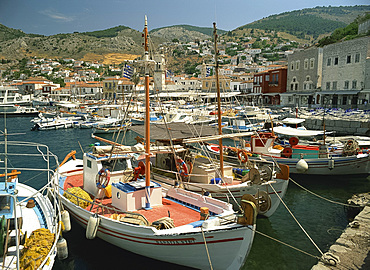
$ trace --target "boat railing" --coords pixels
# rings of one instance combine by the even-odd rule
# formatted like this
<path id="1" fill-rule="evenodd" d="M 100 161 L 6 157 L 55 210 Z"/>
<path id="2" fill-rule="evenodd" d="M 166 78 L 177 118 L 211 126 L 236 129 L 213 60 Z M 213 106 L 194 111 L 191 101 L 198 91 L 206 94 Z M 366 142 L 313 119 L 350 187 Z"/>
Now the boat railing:
<path id="1" fill-rule="evenodd" d="M 342 153 L 331 152 L 330 151 L 328 152 L 305 153 L 291 153 L 287 154 L 290 156 L 279 156 L 271 154 L 255 152 L 253 154 L 261 155 L 261 157 L 270 157 L 279 159 L 280 158 L 290 158 L 293 156 L 299 156 L 301 159 L 305 157 L 312 158 L 320 158 L 341 157 L 342 155 Z"/>

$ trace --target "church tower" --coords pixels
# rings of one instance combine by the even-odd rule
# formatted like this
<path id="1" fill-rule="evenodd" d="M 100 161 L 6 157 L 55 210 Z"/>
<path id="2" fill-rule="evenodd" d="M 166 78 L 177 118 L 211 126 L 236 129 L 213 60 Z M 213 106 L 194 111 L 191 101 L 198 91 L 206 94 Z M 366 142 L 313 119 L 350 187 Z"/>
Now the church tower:
<path id="1" fill-rule="evenodd" d="M 155 65 L 154 70 L 154 90 L 157 91 L 161 92 L 165 90 L 166 90 L 165 79 L 165 72 L 166 72 L 164 55 L 162 54 L 156 53 L 154 56 Z"/>

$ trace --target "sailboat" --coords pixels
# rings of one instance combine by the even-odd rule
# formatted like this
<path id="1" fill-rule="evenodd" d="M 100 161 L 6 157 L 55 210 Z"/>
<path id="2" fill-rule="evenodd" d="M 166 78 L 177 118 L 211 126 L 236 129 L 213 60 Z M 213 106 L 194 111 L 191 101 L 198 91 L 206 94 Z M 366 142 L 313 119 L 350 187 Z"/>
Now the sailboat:
<path id="1" fill-rule="evenodd" d="M 167 147 L 153 147 L 150 143 L 149 78 L 149 68 L 148 35 L 147 20 L 145 16 L 144 40 L 145 54 L 144 58 L 145 70 L 146 121 L 145 126 L 145 145 L 127 146 L 116 144 L 105 146 L 94 146 L 92 151 L 84 154 L 83 159 L 69 160 L 59 167 L 53 178 L 60 188 L 62 204 L 79 224 L 86 228 L 86 237 L 90 239 L 98 237 L 121 248 L 150 258 L 199 269 L 238 269 L 242 267 L 251 248 L 255 232 L 257 211 L 254 202 L 243 200 L 242 211 L 236 214 L 232 209 L 232 205 L 222 201 L 178 188 L 163 189 L 159 183 L 152 181 L 150 160 L 152 153 L 173 151 Z M 144 161 L 137 164 L 134 157 L 138 153 L 145 155 Z M 178 151 L 182 151 L 181 146 L 174 146 Z"/>
<path id="2" fill-rule="evenodd" d="M 216 72 L 217 100 L 218 126 L 217 135 L 212 134 L 217 131 L 211 127 L 172 123 L 168 123 L 168 132 L 160 125 L 151 125 L 151 129 L 155 136 L 156 145 L 160 145 L 169 147 L 175 142 L 183 146 L 187 151 L 174 151 L 166 153 L 158 152 L 153 160 L 153 178 L 157 181 L 161 182 L 164 187 L 174 186 L 178 184 L 188 190 L 209 195 L 215 198 L 232 203 L 235 209 L 239 209 L 241 200 L 246 196 L 256 204 L 259 214 L 268 217 L 272 215 L 278 207 L 287 190 L 289 181 L 289 167 L 283 165 L 279 166 L 272 162 L 264 161 L 249 162 L 246 154 L 238 165 L 224 162 L 223 152 L 220 151 L 217 161 L 206 155 L 205 142 L 214 140 L 218 140 L 220 146 L 218 149 L 223 149 L 223 139 L 249 136 L 254 133 L 248 132 L 233 134 L 222 134 L 220 94 L 217 54 L 216 52 Z M 130 129 L 142 136 L 144 131 L 139 125 Z M 217 38 L 216 27 L 214 24 L 215 49 L 217 53 Z"/>
<path id="3" fill-rule="evenodd" d="M 0 178 L 4 180 L 0 182 L 0 265 L 2 265 L 2 269 L 52 269 L 57 252 L 59 240 L 64 246 L 60 251 L 67 255 L 65 240 L 60 238 L 61 226 L 61 213 L 56 201 L 56 195 L 54 187 L 49 174 L 51 170 L 50 165 L 50 159 L 53 155 L 45 145 L 28 142 L 7 140 L 8 135 L 6 127 L 3 133 L 4 139 L 0 144 L 4 146 L 2 173 Z M 22 178 L 20 174 L 27 171 L 36 171 L 47 175 L 46 183 L 41 189 L 36 189 L 26 184 L 21 182 Z M 18 167 L 13 167 L 11 172 L 8 171 L 8 160 L 12 161 L 12 164 L 19 164 L 18 160 L 20 155 L 27 158 L 27 163 L 24 163 Z M 29 167 L 29 164 L 40 164 L 40 156 L 45 160 L 45 164 L 35 167 Z M 41 182 L 43 178 L 39 176 Z M 6 118 L 4 120 L 6 124 Z"/>

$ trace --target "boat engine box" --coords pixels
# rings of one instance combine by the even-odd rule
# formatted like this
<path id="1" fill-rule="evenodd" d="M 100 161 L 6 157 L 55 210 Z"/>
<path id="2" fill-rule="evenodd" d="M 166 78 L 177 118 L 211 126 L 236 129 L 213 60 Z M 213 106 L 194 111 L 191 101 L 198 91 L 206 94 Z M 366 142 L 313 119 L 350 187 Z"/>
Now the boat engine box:
<path id="1" fill-rule="evenodd" d="M 146 204 L 145 189 L 145 180 L 131 181 L 133 182 L 124 183 L 120 182 L 116 183 L 112 183 L 112 205 L 124 211 L 135 211 L 140 209 L 145 208 Z M 159 184 L 154 182 L 150 182 L 150 205 L 155 206 L 162 205 L 162 188 Z"/>

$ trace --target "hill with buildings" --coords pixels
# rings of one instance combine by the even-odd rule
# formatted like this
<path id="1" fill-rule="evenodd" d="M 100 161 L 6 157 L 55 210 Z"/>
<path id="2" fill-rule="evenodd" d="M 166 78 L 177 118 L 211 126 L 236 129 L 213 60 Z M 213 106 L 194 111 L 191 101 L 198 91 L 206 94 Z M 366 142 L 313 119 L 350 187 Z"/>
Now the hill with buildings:
<path id="1" fill-rule="evenodd" d="M 20 30 L 9 28 L 0 24 L 0 59 L 13 60 L 19 60 L 25 58 L 40 57 L 54 59 L 70 58 L 87 61 L 98 61 L 105 64 L 115 64 L 134 59 L 143 53 L 142 44 L 142 33 L 125 26 L 118 26 L 104 30 L 89 32 L 60 34 L 48 36 L 27 34 Z M 273 52 L 283 47 L 284 51 L 293 46 L 315 43 L 322 38 L 329 35 L 336 29 L 345 27 L 360 15 L 370 11 L 370 5 L 364 6 L 330 7 L 319 7 L 288 12 L 270 16 L 227 32 L 222 30 L 217 30 L 223 42 L 234 42 L 233 46 L 225 46 L 226 54 L 231 56 L 246 46 Z M 161 46 L 163 52 L 170 51 L 171 55 L 176 57 L 184 62 L 189 61 L 188 57 L 200 57 L 208 48 L 200 46 L 200 41 L 212 39 L 212 28 L 183 25 L 176 25 L 151 30 L 150 35 L 153 49 Z M 198 42 L 198 49 L 188 51 L 188 42 Z M 199 58 L 197 62 L 203 62 Z"/>
<path id="2" fill-rule="evenodd" d="M 301 43 L 314 43 L 333 32 L 335 29 L 344 27 L 354 21 L 359 16 L 367 12 L 370 12 L 370 5 L 363 5 L 361 6 L 318 7 L 299 10 L 273 15 L 251 23 L 247 24 L 227 33 L 224 37 L 228 40 L 237 40 L 244 37 L 249 36 L 253 37 L 264 32 L 265 34 L 274 38 L 291 38 Z"/>

